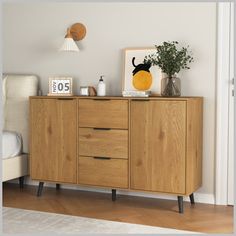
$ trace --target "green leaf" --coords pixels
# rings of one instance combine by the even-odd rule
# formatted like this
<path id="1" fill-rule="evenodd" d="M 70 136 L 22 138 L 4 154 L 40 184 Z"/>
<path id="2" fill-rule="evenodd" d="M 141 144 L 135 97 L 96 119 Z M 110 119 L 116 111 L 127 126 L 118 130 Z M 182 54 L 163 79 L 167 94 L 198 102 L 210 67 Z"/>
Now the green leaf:
<path id="1" fill-rule="evenodd" d="M 144 57 L 144 63 L 148 63 L 152 65 L 156 65 L 160 67 L 163 72 L 170 76 L 174 75 L 174 74 L 179 72 L 182 69 L 189 69 L 191 68 L 187 65 L 193 62 L 193 58 L 191 55 L 193 54 L 190 52 L 188 52 L 189 44 L 187 47 L 183 47 L 179 49 L 175 46 L 179 44 L 179 42 L 177 41 L 174 41 L 170 42 L 165 42 L 164 41 L 162 45 L 155 45 L 156 51 L 156 53 Z"/>

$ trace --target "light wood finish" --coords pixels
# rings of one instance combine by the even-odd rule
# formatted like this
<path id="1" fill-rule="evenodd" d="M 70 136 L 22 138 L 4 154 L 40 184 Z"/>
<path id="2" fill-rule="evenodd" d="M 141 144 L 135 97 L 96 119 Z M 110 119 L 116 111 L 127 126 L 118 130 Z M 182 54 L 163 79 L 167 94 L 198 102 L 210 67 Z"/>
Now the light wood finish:
<path id="1" fill-rule="evenodd" d="M 187 139 L 186 162 L 186 177 L 187 175 L 186 182 L 186 194 L 190 194 L 196 191 L 202 184 L 202 155 L 203 121 L 203 99 L 193 99 L 187 102 L 187 108 Z"/>
<path id="2" fill-rule="evenodd" d="M 86 27 L 81 23 L 76 23 L 72 25 L 69 30 L 70 30 L 70 33 L 75 41 L 78 41 L 83 39 L 86 35 Z"/>
<path id="3" fill-rule="evenodd" d="M 181 194 L 185 194 L 185 164 L 186 120 L 186 101 L 131 101 L 131 189 L 145 190 Z"/>
<path id="4" fill-rule="evenodd" d="M 32 137 L 31 166 L 31 178 L 36 180 L 60 183 L 74 183 L 93 186 L 113 188 L 128 189 L 135 191 L 165 193 L 181 196 L 187 196 L 194 192 L 201 186 L 202 164 L 202 108 L 203 98 L 193 97 L 166 98 L 162 97 L 138 98 L 106 97 L 82 97 L 78 96 L 66 97 L 42 97 L 31 97 L 31 133 Z M 109 157 L 111 160 L 99 160 L 92 157 Z M 64 158 L 69 153 L 70 160 Z"/>
<path id="5" fill-rule="evenodd" d="M 82 127 L 86 127 L 107 128 L 128 129 L 128 101 L 126 100 L 106 100 L 97 98 L 97 100 L 91 99 L 83 99 L 79 100 L 79 126 Z"/>
<path id="6" fill-rule="evenodd" d="M 111 187 L 116 188 L 114 187 L 121 188 L 127 188 L 128 186 L 128 162 L 127 160 L 117 159 L 96 159 L 92 157 L 86 157 L 81 156 L 79 157 L 78 174 L 78 179 L 79 183 L 83 184 L 103 186 Z"/>
<path id="7" fill-rule="evenodd" d="M 106 157 L 121 158 L 128 159 L 128 131 L 126 130 L 104 130 L 89 128 L 80 128 L 79 131 L 79 155 L 84 156 L 95 156 Z"/>
<path id="8" fill-rule="evenodd" d="M 184 202 L 184 206 L 185 210 L 184 214 L 177 214 L 178 211 L 176 201 L 139 197 L 119 195 L 119 190 L 116 203 L 111 201 L 111 194 L 104 193 L 90 192 L 75 190 L 61 189 L 57 191 L 53 188 L 44 188 L 43 196 L 39 199 L 35 197 L 36 187 L 26 185 L 24 189 L 20 191 L 18 184 L 6 184 L 3 185 L 3 206 L 48 212 L 100 219 L 153 226 L 200 232 L 205 233 L 233 233 L 234 226 L 233 223 L 233 207 L 229 206 L 221 206 L 196 203 L 192 205 L 188 202 Z"/>
<path id="9" fill-rule="evenodd" d="M 76 183 L 76 168 L 77 164 L 76 153 L 76 100 L 44 99 L 31 99 L 30 105 L 31 119 L 31 142 L 30 155 L 31 171 L 30 171 L 32 179 L 39 180 L 57 181 L 59 182 Z"/>
<path id="10" fill-rule="evenodd" d="M 80 99 L 81 100 L 89 100 L 87 99 L 94 100 L 120 100 L 124 101 L 137 100 L 156 100 L 161 101 L 159 100 L 168 101 L 189 101 L 193 99 L 202 99 L 202 97 L 194 96 L 189 96 L 171 97 L 164 97 L 157 95 L 152 96 L 148 97 L 131 97 L 113 96 L 83 96 L 73 95 L 72 98 Z M 40 99 L 53 99 L 58 97 L 56 96 L 51 96 L 49 97 L 45 95 L 43 96 L 32 96 L 29 98 Z M 63 96 L 60 97 L 63 98 Z"/>

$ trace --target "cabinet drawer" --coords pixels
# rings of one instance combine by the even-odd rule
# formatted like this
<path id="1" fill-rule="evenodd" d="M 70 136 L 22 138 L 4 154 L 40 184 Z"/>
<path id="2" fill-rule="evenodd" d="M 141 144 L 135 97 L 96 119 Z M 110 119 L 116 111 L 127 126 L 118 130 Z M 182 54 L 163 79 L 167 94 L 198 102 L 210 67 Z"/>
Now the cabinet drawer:
<path id="1" fill-rule="evenodd" d="M 92 157 L 88 157 L 80 156 L 79 158 L 79 162 L 78 177 L 79 183 L 92 185 L 112 187 L 123 188 L 127 188 L 128 186 L 128 162 L 127 160 L 115 159 L 100 159 Z"/>
<path id="2" fill-rule="evenodd" d="M 82 127 L 90 127 L 105 128 L 109 128 L 128 129 L 128 101 L 124 100 L 108 100 L 102 99 L 98 100 L 94 99 L 80 99 L 79 102 L 79 126 Z"/>
<path id="3" fill-rule="evenodd" d="M 79 155 L 82 156 L 94 156 L 107 157 L 120 158 L 127 159 L 128 157 L 128 130 L 118 130 L 110 129 L 106 130 L 97 128 L 80 128 L 79 131 Z"/>

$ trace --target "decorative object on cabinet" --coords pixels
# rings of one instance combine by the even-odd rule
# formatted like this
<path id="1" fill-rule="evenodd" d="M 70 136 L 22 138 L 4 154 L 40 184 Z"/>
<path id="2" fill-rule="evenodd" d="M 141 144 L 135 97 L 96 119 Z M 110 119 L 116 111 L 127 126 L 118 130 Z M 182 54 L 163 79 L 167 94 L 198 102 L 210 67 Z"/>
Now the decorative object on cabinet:
<path id="1" fill-rule="evenodd" d="M 156 52 L 145 57 L 144 64 L 158 65 L 161 68 L 162 72 L 166 74 L 166 77 L 161 79 L 161 95 L 164 96 L 171 97 L 169 96 L 177 97 L 181 95 L 181 86 L 180 79 L 176 75 L 182 69 L 189 69 L 191 68 L 187 65 L 193 61 L 193 57 L 191 56 L 191 52 L 188 51 L 189 46 L 178 49 L 177 47 L 179 43 L 176 40 L 171 42 L 163 42 L 163 44 L 159 46 L 155 45 L 156 49 Z"/>
<path id="2" fill-rule="evenodd" d="M 83 96 L 96 96 L 97 94 L 96 89 L 92 86 L 81 86 L 80 89 L 80 95 Z"/>
<path id="3" fill-rule="evenodd" d="M 97 87 L 97 96 L 106 96 L 106 85 L 104 81 L 104 75 L 100 76 L 100 77 Z"/>
<path id="4" fill-rule="evenodd" d="M 73 94 L 73 81 L 72 77 L 50 77 L 49 80 L 49 91 L 48 96 L 72 96 Z"/>
<path id="5" fill-rule="evenodd" d="M 96 90 L 93 86 L 89 86 L 89 96 L 96 96 L 97 95 L 97 91 Z"/>
<path id="6" fill-rule="evenodd" d="M 133 90 L 129 91 L 126 90 L 122 91 L 122 96 L 125 97 L 149 97 L 151 95 L 151 91 L 131 91 Z"/>
<path id="7" fill-rule="evenodd" d="M 181 96 L 181 83 L 180 78 L 178 78 L 176 74 L 172 76 L 164 76 L 161 80 L 161 94 L 162 96 L 171 97 L 176 97 Z"/>
<path id="8" fill-rule="evenodd" d="M 157 95 L 160 94 L 160 80 L 161 74 L 159 68 L 156 66 L 152 66 L 151 63 L 143 63 L 145 56 L 155 53 L 155 48 L 133 48 L 128 49 L 125 49 L 124 52 L 124 74 L 122 84 L 122 91 L 151 91 L 152 93 Z"/>
<path id="9" fill-rule="evenodd" d="M 80 95 L 83 96 L 89 96 L 89 87 L 87 86 L 80 86 Z"/>
<path id="10" fill-rule="evenodd" d="M 38 196 L 42 194 L 44 182 L 76 184 L 112 189 L 112 200 L 116 201 L 116 189 L 120 189 L 177 195 L 179 212 L 183 214 L 183 196 L 190 196 L 191 204 L 195 204 L 193 194 L 202 184 L 202 114 L 203 99 L 198 97 L 164 98 L 160 97 L 140 98 L 106 97 L 63 97 L 59 98 L 43 96 L 30 98 L 31 124 L 31 179 L 39 181 Z"/>
<path id="11" fill-rule="evenodd" d="M 76 23 L 71 26 L 71 27 L 67 29 L 67 33 L 65 37 L 64 42 L 61 48 L 60 47 L 60 51 L 71 51 L 78 52 L 79 50 L 79 49 L 76 43 L 74 42 L 77 41 L 81 40 L 85 37 L 86 33 L 86 29 L 84 25 L 80 23 Z"/>

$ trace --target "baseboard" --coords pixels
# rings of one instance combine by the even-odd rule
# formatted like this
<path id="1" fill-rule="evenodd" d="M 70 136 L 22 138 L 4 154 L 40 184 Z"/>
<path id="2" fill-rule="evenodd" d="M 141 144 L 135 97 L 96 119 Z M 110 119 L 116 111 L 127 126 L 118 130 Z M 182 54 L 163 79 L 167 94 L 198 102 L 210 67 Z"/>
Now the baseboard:
<path id="1" fill-rule="evenodd" d="M 148 193 L 134 191 L 122 190 L 117 190 L 117 194 L 132 196 L 146 197 L 150 198 L 165 199 L 172 200 L 176 200 L 176 196 L 166 194 Z M 65 189 L 80 190 L 93 192 L 110 193 L 111 193 L 111 190 L 104 188 L 89 187 L 74 185 L 61 185 L 61 188 Z M 195 192 L 194 195 L 195 202 L 202 203 L 211 204 L 215 204 L 215 199 L 214 194 L 210 194 L 198 192 Z M 33 181 L 28 178 L 26 178 L 26 184 L 35 186 L 38 185 L 38 181 Z M 55 187 L 55 184 L 49 183 L 45 183 L 45 186 L 50 187 Z M 184 201 L 189 201 L 189 197 L 184 197 Z M 18 183 L 18 181 L 16 180 L 12 180 L 11 183 Z"/>

